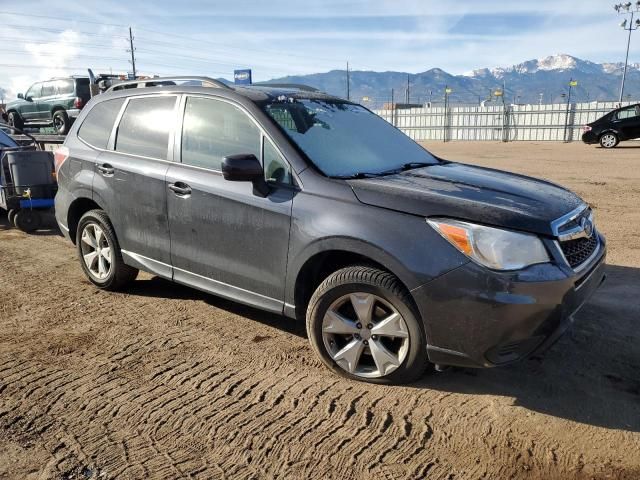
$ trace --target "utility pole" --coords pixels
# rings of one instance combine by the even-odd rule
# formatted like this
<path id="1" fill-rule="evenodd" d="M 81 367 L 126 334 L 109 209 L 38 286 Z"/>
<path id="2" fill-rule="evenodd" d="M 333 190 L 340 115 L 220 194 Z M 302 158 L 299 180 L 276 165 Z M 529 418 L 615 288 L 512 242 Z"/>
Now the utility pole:
<path id="1" fill-rule="evenodd" d="M 129 28 L 129 33 L 130 49 L 126 51 L 131 53 L 131 59 L 130 61 L 132 65 L 132 71 L 134 79 L 137 77 L 136 67 L 135 62 L 135 56 L 134 52 L 135 50 L 133 44 L 133 39 L 132 30 L 130 26 Z"/>
<path id="2" fill-rule="evenodd" d="M 408 73 L 407 76 L 407 83 L 406 92 L 406 96 L 405 101 L 406 99 L 406 104 L 409 104 L 410 102 L 410 77 Z"/>
<path id="3" fill-rule="evenodd" d="M 626 77 L 628 66 L 628 61 L 630 42 L 632 31 L 637 30 L 640 26 L 640 19 L 636 19 L 634 24 L 634 13 L 640 13 L 640 2 L 635 2 L 635 8 L 632 8 L 632 2 L 627 2 L 614 5 L 614 8 L 618 14 L 626 15 L 630 16 L 628 25 L 626 18 L 620 25 L 623 29 L 628 31 L 628 35 L 625 60 L 619 96 L 619 102 L 622 103 L 623 97 Z"/>
<path id="4" fill-rule="evenodd" d="M 571 78 L 569 84 L 569 88 L 567 97 L 567 101 L 565 117 L 565 122 L 563 136 L 563 140 L 565 143 L 568 142 L 567 137 L 567 131 L 568 125 L 569 113 L 571 98 L 571 93 L 572 87 L 577 86 L 577 81 Z"/>
<path id="5" fill-rule="evenodd" d="M 350 100 L 350 76 L 349 63 L 347 60 L 346 69 L 346 84 L 347 100 Z"/>
<path id="6" fill-rule="evenodd" d="M 392 87 L 391 92 L 391 97 L 392 121 L 392 125 L 395 126 L 395 113 L 394 94 L 394 90 Z"/>

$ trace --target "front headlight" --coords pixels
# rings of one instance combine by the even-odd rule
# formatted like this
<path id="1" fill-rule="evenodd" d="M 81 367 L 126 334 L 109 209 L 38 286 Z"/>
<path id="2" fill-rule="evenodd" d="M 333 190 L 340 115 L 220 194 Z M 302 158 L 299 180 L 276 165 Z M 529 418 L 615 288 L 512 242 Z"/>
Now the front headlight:
<path id="1" fill-rule="evenodd" d="M 456 248 L 475 261 L 489 268 L 499 270 L 513 270 L 520 269 L 533 264 L 550 262 L 550 258 L 541 240 L 535 235 L 511 231 L 450 219 L 437 218 L 427 219 L 428 223 Z"/>

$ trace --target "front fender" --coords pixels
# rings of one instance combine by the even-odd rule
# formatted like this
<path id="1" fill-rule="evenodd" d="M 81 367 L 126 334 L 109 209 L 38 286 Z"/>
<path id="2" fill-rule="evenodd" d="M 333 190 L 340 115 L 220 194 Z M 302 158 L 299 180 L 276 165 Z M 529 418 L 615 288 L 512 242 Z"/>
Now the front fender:
<path id="1" fill-rule="evenodd" d="M 318 253 L 335 250 L 353 253 L 367 258 L 381 265 L 399 278 L 409 291 L 469 261 L 427 224 L 425 218 L 377 207 L 365 205 L 356 200 L 332 198 L 302 192 L 295 197 L 292 213 L 292 222 L 286 285 L 285 290 L 285 302 L 294 305 L 296 280 L 305 263 Z"/>

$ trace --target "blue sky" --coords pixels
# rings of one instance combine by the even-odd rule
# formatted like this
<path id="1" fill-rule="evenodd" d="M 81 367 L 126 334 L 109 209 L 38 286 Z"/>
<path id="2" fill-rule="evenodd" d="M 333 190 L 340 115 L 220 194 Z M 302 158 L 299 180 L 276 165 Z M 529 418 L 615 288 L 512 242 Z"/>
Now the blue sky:
<path id="1" fill-rule="evenodd" d="M 25 89 L 35 80 L 74 73 L 86 73 L 85 66 L 101 71 L 125 72 L 129 69 L 127 49 L 128 26 L 133 27 L 138 71 L 147 74 L 191 74 L 232 77 L 233 68 L 252 67 L 255 81 L 291 74 L 301 74 L 345 68 L 347 60 L 355 70 L 396 70 L 416 73 L 437 67 L 456 74 L 483 67 L 506 66 L 560 52 L 599 62 L 624 61 L 625 35 L 611 2 L 596 0 L 571 1 L 555 0 L 516 1 L 476 0 L 445 1 L 439 0 L 326 0 L 322 1 L 266 0 L 182 0 L 131 1 L 111 0 L 75 2 L 62 0 L 1 0 L 0 9 L 0 88 L 5 88 L 8 98 Z M 631 62 L 640 62 L 640 30 L 632 41 Z"/>

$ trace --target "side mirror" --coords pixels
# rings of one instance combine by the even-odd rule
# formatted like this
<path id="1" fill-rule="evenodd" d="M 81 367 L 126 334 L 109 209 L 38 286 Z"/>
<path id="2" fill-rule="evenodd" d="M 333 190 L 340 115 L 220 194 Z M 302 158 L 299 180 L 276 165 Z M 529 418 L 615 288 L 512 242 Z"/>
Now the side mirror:
<path id="1" fill-rule="evenodd" d="M 17 98 L 20 99 L 24 99 L 24 95 L 22 93 L 18 93 Z"/>
<path id="2" fill-rule="evenodd" d="M 229 181 L 252 182 L 254 194 L 265 197 L 269 194 L 270 189 L 264 178 L 264 172 L 259 160 L 252 154 L 239 154 L 224 157 L 222 163 L 222 171 L 224 179 Z"/>

